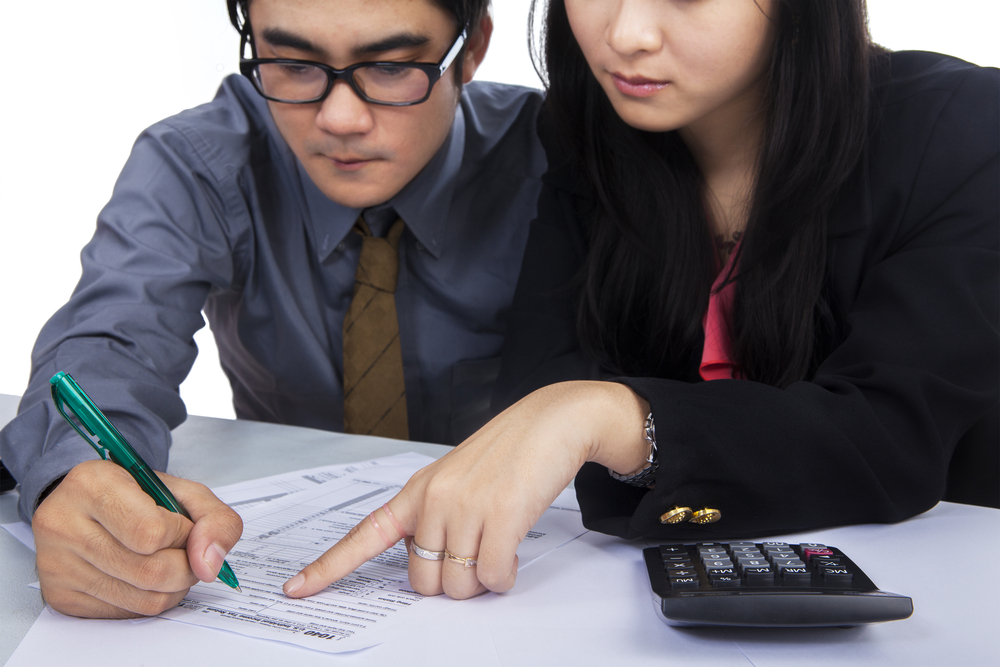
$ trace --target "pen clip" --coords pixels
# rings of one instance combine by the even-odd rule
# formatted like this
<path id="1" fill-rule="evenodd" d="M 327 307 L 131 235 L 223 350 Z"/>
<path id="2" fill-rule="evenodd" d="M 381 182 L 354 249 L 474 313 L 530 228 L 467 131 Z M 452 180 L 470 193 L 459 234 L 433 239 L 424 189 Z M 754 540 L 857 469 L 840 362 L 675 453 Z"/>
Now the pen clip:
<path id="1" fill-rule="evenodd" d="M 110 452 L 100 441 L 100 437 L 95 433 L 91 432 L 87 426 L 65 402 L 58 384 L 51 384 L 51 392 L 54 403 L 66 421 L 86 440 L 87 440 L 98 453 L 103 460 L 109 460 Z M 79 420 L 80 425 L 76 424 Z"/>

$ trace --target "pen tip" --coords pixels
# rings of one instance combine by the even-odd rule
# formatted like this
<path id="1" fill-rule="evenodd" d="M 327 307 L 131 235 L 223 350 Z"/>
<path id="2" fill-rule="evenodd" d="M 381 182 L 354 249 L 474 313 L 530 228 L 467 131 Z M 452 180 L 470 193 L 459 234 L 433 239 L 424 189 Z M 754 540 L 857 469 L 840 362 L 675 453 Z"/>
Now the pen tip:
<path id="1" fill-rule="evenodd" d="M 242 590 L 240 586 L 238 584 L 235 589 L 238 591 L 236 592 L 242 593 Z"/>

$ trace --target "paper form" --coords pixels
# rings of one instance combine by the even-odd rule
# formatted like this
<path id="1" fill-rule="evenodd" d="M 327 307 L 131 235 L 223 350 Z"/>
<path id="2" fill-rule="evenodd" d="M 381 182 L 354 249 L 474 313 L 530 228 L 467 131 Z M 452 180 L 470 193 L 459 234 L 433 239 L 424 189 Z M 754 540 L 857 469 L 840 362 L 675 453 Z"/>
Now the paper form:
<path id="1" fill-rule="evenodd" d="M 433 458 L 410 452 L 397 455 L 364 461 L 318 467 L 246 481 L 212 489 L 217 496 L 242 515 L 244 511 L 269 501 L 297 492 L 313 488 L 317 485 L 374 467 L 389 468 L 400 468 L 404 471 L 415 467 L 418 469 L 432 462 Z"/>
<path id="2" fill-rule="evenodd" d="M 30 525 L 23 522 L 4 524 L 1 526 L 14 537 L 34 553 L 36 549 Z"/>
<path id="3" fill-rule="evenodd" d="M 394 627 L 419 607 L 421 616 L 435 613 L 450 602 L 444 597 L 425 598 L 410 589 L 407 574 L 407 554 L 401 542 L 317 595 L 297 601 L 283 596 L 281 584 L 329 548 L 369 514 L 396 495 L 411 474 L 434 459 L 412 454 L 345 466 L 338 466 L 271 478 L 267 483 L 249 483 L 219 490 L 223 501 L 240 495 L 246 502 L 234 506 L 244 520 L 244 536 L 226 558 L 239 577 L 242 595 L 219 582 L 197 584 L 179 606 L 160 615 L 164 618 L 289 643 L 327 652 L 353 651 L 385 642 Z M 517 550 L 521 566 L 585 533 L 572 495 L 564 494 L 552 509 L 545 513 Z M 308 476 L 313 487 L 274 498 L 273 490 L 295 485 Z"/>

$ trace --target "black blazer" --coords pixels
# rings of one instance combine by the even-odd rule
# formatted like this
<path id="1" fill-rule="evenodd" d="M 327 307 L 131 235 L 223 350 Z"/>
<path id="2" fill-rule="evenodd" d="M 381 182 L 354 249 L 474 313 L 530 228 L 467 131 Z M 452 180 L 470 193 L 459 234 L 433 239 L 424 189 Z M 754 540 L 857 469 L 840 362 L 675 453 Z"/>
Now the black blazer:
<path id="1" fill-rule="evenodd" d="M 858 523 L 899 521 L 929 509 L 943 498 L 1000 506 L 1000 443 L 997 432 L 1000 392 L 1000 72 L 932 53 L 904 52 L 889 55 L 890 65 L 875 83 L 882 110 L 865 153 L 829 219 L 827 292 L 834 321 L 823 329 L 839 332 L 813 377 L 782 390 L 751 381 L 686 382 L 675 378 L 617 378 L 649 401 L 655 418 L 660 461 L 655 489 L 639 490 L 614 481 L 603 467 L 587 463 L 576 478 L 576 486 L 586 527 L 619 536 L 665 539 L 736 538 Z M 494 407 L 499 410 L 536 388 L 561 380 L 602 377 L 600 369 L 580 351 L 575 328 L 576 278 L 585 258 L 591 203 L 587 185 L 548 139 L 550 169 L 530 235 L 513 309 Z M 674 506 L 720 509 L 722 517 L 718 523 L 661 525 L 658 517 Z"/>

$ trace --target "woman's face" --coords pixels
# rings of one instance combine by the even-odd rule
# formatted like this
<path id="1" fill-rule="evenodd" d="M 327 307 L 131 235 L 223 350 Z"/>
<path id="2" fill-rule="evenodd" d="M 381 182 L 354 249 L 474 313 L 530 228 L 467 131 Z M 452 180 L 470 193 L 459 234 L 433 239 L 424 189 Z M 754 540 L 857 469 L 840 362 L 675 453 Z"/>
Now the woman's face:
<path id="1" fill-rule="evenodd" d="M 564 0 L 571 28 L 590 67 L 620 117 L 629 125 L 646 131 L 665 131 L 685 128 L 711 131 L 740 128 L 758 108 L 762 81 L 769 61 L 773 37 L 772 19 L 777 0 Z"/>

